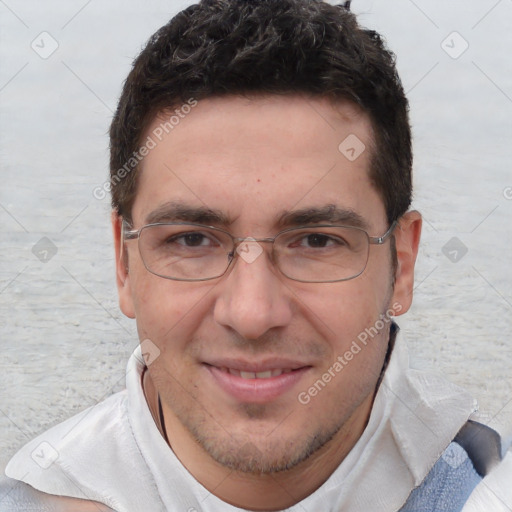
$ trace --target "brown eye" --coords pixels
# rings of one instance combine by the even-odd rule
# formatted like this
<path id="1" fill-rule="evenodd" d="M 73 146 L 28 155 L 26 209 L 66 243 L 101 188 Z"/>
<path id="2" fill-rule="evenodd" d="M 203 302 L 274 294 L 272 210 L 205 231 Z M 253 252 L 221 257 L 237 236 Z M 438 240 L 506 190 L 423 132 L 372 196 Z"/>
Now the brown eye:
<path id="1" fill-rule="evenodd" d="M 168 241 L 171 243 L 176 242 L 182 245 L 189 247 L 196 247 L 205 245 L 209 244 L 210 240 L 207 237 L 200 233 L 188 233 L 173 237 Z"/>
<path id="2" fill-rule="evenodd" d="M 322 248 L 329 244 L 332 240 L 331 238 L 325 235 L 321 234 L 312 234 L 305 237 L 305 241 L 309 247 L 318 248 Z"/>

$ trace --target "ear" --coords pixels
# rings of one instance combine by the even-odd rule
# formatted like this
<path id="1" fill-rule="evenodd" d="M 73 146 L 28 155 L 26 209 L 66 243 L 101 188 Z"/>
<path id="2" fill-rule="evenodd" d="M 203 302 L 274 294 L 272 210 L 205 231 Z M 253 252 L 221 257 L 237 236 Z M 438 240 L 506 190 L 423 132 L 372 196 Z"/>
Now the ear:
<path id="1" fill-rule="evenodd" d="M 392 302 L 400 304 L 403 307 L 397 315 L 401 315 L 408 311 L 412 303 L 414 284 L 414 270 L 419 244 L 421 234 L 422 220 L 420 213 L 416 211 L 410 211 L 402 216 L 394 233 L 395 238 L 398 263 L 396 272 L 393 298 Z"/>
<path id="2" fill-rule="evenodd" d="M 119 303 L 121 311 L 129 318 L 135 318 L 135 313 L 131 289 L 131 283 L 128 262 L 128 254 L 124 245 L 122 234 L 122 218 L 117 212 L 113 211 L 111 218 L 113 231 L 115 250 L 116 280 L 119 298 Z"/>

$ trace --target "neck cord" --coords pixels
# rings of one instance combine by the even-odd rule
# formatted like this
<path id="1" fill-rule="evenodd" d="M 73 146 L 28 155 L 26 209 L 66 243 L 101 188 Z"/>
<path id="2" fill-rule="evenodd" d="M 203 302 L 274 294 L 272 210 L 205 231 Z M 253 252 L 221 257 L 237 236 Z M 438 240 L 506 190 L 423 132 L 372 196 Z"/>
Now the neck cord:
<path id="1" fill-rule="evenodd" d="M 166 429 L 165 422 L 162 405 L 160 395 L 161 394 L 157 393 L 157 399 L 158 409 L 157 413 L 158 419 L 153 412 L 152 408 L 149 403 L 146 393 L 145 384 L 145 377 L 148 366 L 144 367 L 141 380 L 142 380 L 142 384 L 143 392 L 145 397 L 151 413 L 154 419 L 155 423 L 157 423 L 162 436 L 170 448 L 171 445 L 168 438 Z"/>
<path id="2" fill-rule="evenodd" d="M 158 392 L 158 417 L 163 436 L 167 444 L 170 446 L 170 443 L 167 434 L 163 412 L 163 410 L 161 402 L 160 394 Z"/>

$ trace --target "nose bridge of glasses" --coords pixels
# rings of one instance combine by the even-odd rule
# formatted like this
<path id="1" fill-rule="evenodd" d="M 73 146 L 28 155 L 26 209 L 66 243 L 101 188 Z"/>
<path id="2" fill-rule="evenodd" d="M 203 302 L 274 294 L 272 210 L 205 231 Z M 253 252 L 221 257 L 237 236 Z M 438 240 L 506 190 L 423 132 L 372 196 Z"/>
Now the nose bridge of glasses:
<path id="1" fill-rule="evenodd" d="M 231 260 L 237 255 L 247 263 L 253 263 L 265 250 L 259 243 L 268 243 L 272 244 L 271 247 L 270 259 L 274 262 L 273 253 L 273 243 L 276 239 L 267 237 L 265 238 L 243 237 L 232 237 L 233 245 L 232 251 L 230 252 L 229 256 Z"/>
<path id="2" fill-rule="evenodd" d="M 270 242 L 268 243 L 274 242 L 275 238 L 275 237 L 256 238 L 254 237 L 249 236 L 245 237 L 232 237 L 235 244 L 238 245 L 243 242 L 245 241 L 258 242 Z"/>

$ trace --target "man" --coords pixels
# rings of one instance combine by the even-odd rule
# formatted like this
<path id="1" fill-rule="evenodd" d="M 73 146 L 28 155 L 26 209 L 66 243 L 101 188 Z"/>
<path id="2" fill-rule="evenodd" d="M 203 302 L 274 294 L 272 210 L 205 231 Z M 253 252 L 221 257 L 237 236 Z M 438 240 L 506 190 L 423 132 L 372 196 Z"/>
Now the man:
<path id="1" fill-rule="evenodd" d="M 355 511 L 510 510 L 507 482 L 512 474 L 511 456 L 500 461 L 499 439 L 493 431 L 468 420 L 476 407 L 471 397 L 453 385 L 408 369 L 406 349 L 393 319 L 410 308 L 421 225 L 421 215 L 410 210 L 412 157 L 406 100 L 390 54 L 377 34 L 359 27 L 347 7 L 308 0 L 206 0 L 183 11 L 155 34 L 136 61 L 126 82 L 111 129 L 111 180 L 118 288 L 122 313 L 136 320 L 141 344 L 128 363 L 126 390 L 54 428 L 28 444 L 9 462 L 0 510 L 43 510 L 190 511 L 285 510 L 298 511 Z"/>

